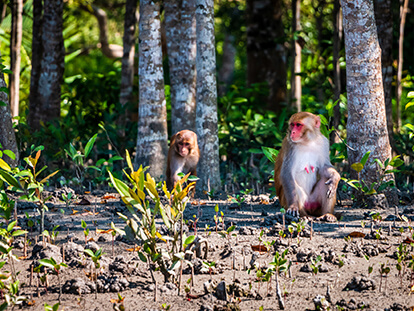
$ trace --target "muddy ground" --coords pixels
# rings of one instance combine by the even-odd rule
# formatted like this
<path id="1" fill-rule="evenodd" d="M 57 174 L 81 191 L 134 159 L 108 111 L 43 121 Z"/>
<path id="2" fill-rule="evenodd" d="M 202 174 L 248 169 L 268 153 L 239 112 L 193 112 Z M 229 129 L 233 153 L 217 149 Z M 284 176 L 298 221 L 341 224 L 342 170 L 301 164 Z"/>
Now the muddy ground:
<path id="1" fill-rule="evenodd" d="M 288 248 L 287 260 L 291 262 L 290 268 L 278 277 L 284 310 L 313 310 L 317 308 L 314 300 L 317 296 L 326 310 L 413 310 L 414 300 L 411 288 L 413 267 L 409 267 L 414 252 L 411 243 L 410 221 L 414 219 L 414 206 L 410 197 L 402 199 L 398 209 L 354 208 L 351 201 L 342 200 L 336 209 L 342 218 L 336 223 L 314 222 L 308 223 L 298 238 L 295 228 L 291 239 L 287 226 L 293 220 L 286 217 L 285 237 L 281 238 L 278 233 L 283 229 L 283 218 L 276 199 L 269 199 L 269 195 L 247 196 L 241 205 L 224 200 L 195 200 L 186 207 L 185 219 L 194 219 L 192 215 L 198 215 L 197 234 L 208 242 L 207 259 L 193 257 L 194 272 L 193 285 L 186 283 L 191 278 L 190 267 L 184 266 L 182 288 L 179 296 L 177 284 L 164 282 L 161 272 L 154 272 L 157 282 L 156 290 L 147 264 L 143 263 L 133 250 L 134 244 L 119 236 L 115 239 L 113 255 L 110 234 L 96 233 L 96 229 L 108 230 L 112 221 L 118 228 L 126 225 L 116 212 L 128 213 L 117 194 L 100 191 L 78 197 L 69 207 L 57 199 L 61 194 L 60 190 L 54 192 L 46 217 L 46 225 L 49 232 L 57 224 L 59 233 L 53 246 L 37 241 L 38 232 L 28 233 L 27 257 L 16 263 L 20 284 L 20 295 L 29 297 L 22 309 L 44 310 L 44 303 L 52 305 L 58 302 L 59 291 L 58 280 L 55 275 L 48 275 L 48 287 L 38 283 L 37 273 L 30 274 L 30 265 L 39 259 L 54 257 L 58 262 L 63 259 L 69 266 L 61 271 L 62 294 L 60 310 L 110 310 L 121 304 L 116 302 L 118 292 L 124 298 L 123 303 L 125 310 L 233 310 L 280 310 L 281 306 L 276 294 L 276 284 L 274 275 L 269 282 L 258 282 L 257 273 L 270 267 L 276 251 L 280 254 Z M 91 280 L 91 260 L 84 255 L 85 240 L 81 222 L 83 218 L 90 230 L 88 248 L 103 247 L 104 253 L 101 262 L 103 267 L 98 278 L 98 292 L 95 300 L 95 284 Z M 215 231 L 214 208 L 217 203 L 224 216 L 225 227 L 235 225 L 234 236 L 225 239 Z M 25 211 L 32 217 L 36 215 L 33 204 L 18 201 L 18 220 L 21 227 L 28 230 Z M 24 238 L 17 238 L 14 243 L 16 255 L 24 257 Z M 397 269 L 397 249 L 400 244 L 405 250 L 405 260 L 401 261 L 401 274 Z M 395 216 L 396 212 L 407 217 L 407 222 Z M 276 241 L 266 252 L 264 244 Z M 202 262 L 215 263 L 210 270 Z M 369 215 L 373 211 L 377 211 L 381 217 Z M 348 237 L 352 233 L 366 237 Z M 190 293 L 185 293 L 185 286 L 191 289 Z M 192 235 L 194 229 L 185 227 Z M 261 230 L 263 242 L 259 241 Z M 82 202 L 89 205 L 75 205 Z M 8 263 L 3 269 L 10 269 Z"/>

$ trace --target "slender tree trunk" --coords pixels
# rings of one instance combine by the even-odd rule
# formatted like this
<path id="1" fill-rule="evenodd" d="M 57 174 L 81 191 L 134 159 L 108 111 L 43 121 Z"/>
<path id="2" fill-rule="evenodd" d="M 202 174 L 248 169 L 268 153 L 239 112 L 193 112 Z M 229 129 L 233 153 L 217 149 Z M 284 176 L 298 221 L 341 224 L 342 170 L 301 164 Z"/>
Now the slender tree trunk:
<path id="1" fill-rule="evenodd" d="M 404 3 L 402 7 L 400 7 L 400 19 L 399 36 L 398 59 L 397 75 L 396 96 L 396 110 L 397 114 L 396 121 L 396 129 L 399 133 L 401 126 L 401 104 L 402 86 L 401 82 L 402 78 L 403 58 L 403 49 L 404 31 L 406 16 L 408 5 L 409 0 L 404 0 Z"/>
<path id="2" fill-rule="evenodd" d="M 42 40 L 41 42 L 43 49 L 41 60 L 38 85 L 29 109 L 29 124 L 35 130 L 39 129 L 42 123 L 49 122 L 60 117 L 61 83 L 63 79 L 64 67 L 64 47 L 62 31 L 63 31 L 63 0 L 45 0 L 42 27 Z"/>
<path id="3" fill-rule="evenodd" d="M 32 63 L 30 84 L 29 103 L 29 110 L 28 121 L 29 125 L 33 122 L 31 117 L 34 112 L 39 104 L 38 97 L 39 80 L 41 69 L 41 62 L 43 51 L 42 39 L 43 9 L 43 0 L 33 0 L 33 15 L 32 38 L 32 52 L 31 63 Z"/>
<path id="4" fill-rule="evenodd" d="M 393 69 L 392 65 L 393 59 L 392 55 L 393 33 L 393 24 L 391 0 L 375 0 L 374 2 L 375 16 L 377 28 L 379 44 L 380 44 L 381 50 L 382 73 L 384 90 L 384 95 L 387 123 L 387 127 L 391 146 L 394 147 L 393 130 L 392 91 Z"/>
<path id="5" fill-rule="evenodd" d="M 129 117 L 129 111 L 126 111 L 126 107 L 127 103 L 132 103 L 133 97 L 134 62 L 135 52 L 135 36 L 137 21 L 137 17 L 136 13 L 137 9 L 137 0 L 127 0 L 125 7 L 125 20 L 124 25 L 123 48 L 120 91 L 120 102 L 124 109 L 118 120 L 118 124 L 121 131 L 120 135 L 125 138 L 125 126 Z"/>
<path id="6" fill-rule="evenodd" d="M 8 95 L 4 92 L 0 91 L 0 150 L 10 150 L 15 154 L 16 158 L 12 159 L 5 154 L 4 153 L 2 159 L 6 161 L 9 165 L 14 166 L 18 165 L 19 154 L 12 122 L 12 117 L 8 100 Z M 0 88 L 7 87 L 6 83 L 5 83 L 3 74 L 4 73 L 0 72 Z"/>
<path id="7" fill-rule="evenodd" d="M 140 165 L 146 166 L 150 166 L 150 174 L 155 178 L 159 178 L 165 173 L 166 165 L 166 158 L 168 145 L 167 140 L 167 117 L 166 104 L 164 90 L 164 85 L 162 61 L 161 34 L 160 11 L 160 1 L 146 0 L 140 0 L 139 40 L 139 111 L 137 144 L 135 162 L 136 168 Z"/>
<path id="8" fill-rule="evenodd" d="M 198 165 L 198 175 L 200 179 L 197 185 L 198 190 L 221 190 L 219 163 L 218 121 L 217 108 L 217 94 L 215 70 L 216 70 L 214 26 L 214 0 L 197 0 L 196 14 L 197 28 L 197 55 L 196 59 L 197 77 L 197 94 L 196 125 L 199 142 L 201 156 Z"/>
<path id="9" fill-rule="evenodd" d="M 12 18 L 11 41 L 10 47 L 11 69 L 12 73 L 10 77 L 10 105 L 13 117 L 19 116 L 19 93 L 20 79 L 21 57 L 20 51 L 22 39 L 22 22 L 23 4 L 23 0 L 12 0 Z"/>
<path id="10" fill-rule="evenodd" d="M 297 111 L 301 111 L 301 98 L 302 94 L 301 77 L 299 74 L 301 73 L 301 52 L 302 48 L 298 41 L 294 38 L 292 43 L 292 60 L 293 62 L 291 78 L 291 107 Z M 301 30 L 300 21 L 300 0 L 292 0 L 292 13 L 293 17 L 292 22 L 292 32 L 294 37 L 298 34 L 296 33 Z"/>
<path id="11" fill-rule="evenodd" d="M 236 49 L 235 44 L 235 37 L 229 33 L 226 33 L 223 45 L 223 56 L 222 65 L 220 70 L 218 74 L 219 86 L 218 88 L 219 92 L 219 96 L 223 96 L 226 92 L 233 79 L 233 77 L 235 66 Z"/>
<path id="12" fill-rule="evenodd" d="M 171 120 L 172 134 L 184 129 L 195 130 L 196 102 L 196 27 L 195 12 L 196 2 L 193 0 L 184 0 L 180 1 L 174 0 L 169 0 L 164 2 L 165 8 L 165 17 L 167 46 L 169 63 L 171 103 Z"/>
<path id="13" fill-rule="evenodd" d="M 2 22 L 6 15 L 7 4 L 8 0 L 0 0 L 0 23 Z"/>
<path id="14" fill-rule="evenodd" d="M 267 108 L 279 113 L 286 105 L 286 98 L 287 92 L 286 81 L 287 77 L 286 50 L 284 44 L 285 36 L 282 18 L 283 14 L 281 0 L 264 0 L 260 1 L 252 0 L 246 0 L 247 27 L 247 44 L 246 48 L 247 56 L 247 81 L 248 85 L 265 82 L 269 88 L 269 95 L 262 101 L 267 102 Z"/>
<path id="15" fill-rule="evenodd" d="M 340 64 L 339 62 L 342 38 L 342 13 L 340 7 L 340 0 L 334 0 L 334 7 L 333 14 L 334 20 L 333 24 L 334 26 L 333 49 L 333 68 L 334 90 L 334 102 L 338 102 L 332 111 L 334 111 L 332 120 L 332 124 L 337 130 L 340 123 L 341 114 L 340 116 L 340 102 L 339 102 L 341 91 L 341 79 Z M 330 140 L 331 144 L 340 141 L 334 131 L 330 136 Z"/>
<path id="16" fill-rule="evenodd" d="M 378 181 L 379 174 L 376 164 L 370 164 L 373 159 L 378 159 L 382 162 L 391 157 L 391 150 L 388 137 L 381 69 L 381 50 L 378 42 L 376 25 L 374 15 L 373 0 L 341 0 L 343 13 L 344 24 L 347 78 L 348 110 L 347 135 L 349 163 L 359 162 L 366 152 L 371 151 L 371 156 L 360 176 L 368 184 Z M 356 173 L 352 172 L 354 178 Z M 365 25 L 362 29 L 360 25 Z"/>

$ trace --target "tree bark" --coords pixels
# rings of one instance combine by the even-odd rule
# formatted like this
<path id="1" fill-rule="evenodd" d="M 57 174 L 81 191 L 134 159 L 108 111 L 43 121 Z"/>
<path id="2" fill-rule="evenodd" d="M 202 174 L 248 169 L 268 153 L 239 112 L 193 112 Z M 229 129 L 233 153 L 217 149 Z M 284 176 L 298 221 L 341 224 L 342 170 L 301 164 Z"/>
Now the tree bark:
<path id="1" fill-rule="evenodd" d="M 19 154 L 16 141 L 15 133 L 13 128 L 12 119 L 12 115 L 10 110 L 10 106 L 8 101 L 8 97 L 6 93 L 0 91 L 0 150 L 8 150 L 12 151 L 15 155 L 16 159 L 11 158 L 4 153 L 2 159 L 6 161 L 9 165 L 14 166 L 18 165 Z M 7 87 L 7 86 L 4 80 L 4 76 L 2 72 L 0 72 L 0 88 Z"/>
<path id="2" fill-rule="evenodd" d="M 44 0 L 44 10 L 42 26 L 42 38 L 41 42 L 43 51 L 41 59 L 40 70 L 38 74 L 39 78 L 35 92 L 30 103 L 29 118 L 29 123 L 32 129 L 36 130 L 40 129 L 42 123 L 49 122 L 60 117 L 61 83 L 63 79 L 64 67 L 64 45 L 62 32 L 63 30 L 63 0 Z M 31 74 L 33 79 L 34 73 Z"/>
<path id="3" fill-rule="evenodd" d="M 12 0 L 12 27 L 11 32 L 10 55 L 10 59 L 11 66 L 10 66 L 12 73 L 10 76 L 10 105 L 13 118 L 19 115 L 19 93 L 20 79 L 21 57 L 20 51 L 22 39 L 22 22 L 23 4 L 23 0 Z"/>
<path id="4" fill-rule="evenodd" d="M 42 37 L 43 11 L 43 0 L 33 0 L 33 14 L 32 37 L 32 55 L 31 60 L 32 64 L 31 73 L 30 85 L 29 102 L 29 107 L 28 122 L 30 126 L 32 123 L 32 116 L 37 107 L 41 103 L 39 103 L 37 95 L 38 95 L 39 81 L 41 69 L 41 61 L 43 53 Z"/>
<path id="5" fill-rule="evenodd" d="M 401 127 L 401 109 L 400 105 L 401 101 L 402 89 L 401 81 L 402 79 L 403 57 L 403 49 L 404 31 L 406 16 L 408 5 L 408 0 L 404 0 L 404 3 L 402 7 L 400 7 L 400 19 L 399 36 L 398 59 L 397 73 L 396 94 L 396 131 L 399 132 Z"/>
<path id="6" fill-rule="evenodd" d="M 233 79 L 234 72 L 235 66 L 236 49 L 235 44 L 235 38 L 231 33 L 226 33 L 223 45 L 222 65 L 219 71 L 218 75 L 219 85 L 218 89 L 219 93 L 219 96 L 224 96 L 230 85 Z"/>
<path id="7" fill-rule="evenodd" d="M 170 80 L 171 108 L 171 120 L 172 134 L 184 129 L 195 131 L 196 101 L 196 33 L 195 4 L 195 0 L 184 0 L 180 1 L 174 0 L 169 0 L 164 2 L 165 8 L 165 21 Z"/>
<path id="8" fill-rule="evenodd" d="M 301 52 L 302 48 L 298 41 L 293 38 L 292 47 L 292 60 L 293 62 L 291 78 L 291 107 L 298 112 L 301 111 L 301 98 L 302 94 L 301 77 L 299 74 L 301 73 Z M 300 21 L 300 0 L 292 0 L 292 13 L 293 17 L 292 22 L 292 33 L 294 37 L 297 36 L 297 32 L 301 30 Z"/>
<path id="9" fill-rule="evenodd" d="M 282 1 L 278 0 L 264 0 L 260 1 L 250 0 L 246 0 L 247 24 L 247 81 L 248 85 L 266 82 L 269 88 L 269 95 L 265 100 L 268 108 L 279 113 L 286 105 L 286 96 L 287 92 L 286 83 L 287 76 L 286 53 L 284 42 L 285 34 L 282 19 Z"/>
<path id="10" fill-rule="evenodd" d="M 333 69 L 334 91 L 334 102 L 338 102 L 333 109 L 332 126 L 337 130 L 340 123 L 341 114 L 340 116 L 340 106 L 341 82 L 341 77 L 340 64 L 339 62 L 342 38 L 342 13 L 340 7 L 340 0 L 334 0 L 334 6 L 333 13 L 334 21 L 333 23 L 334 27 L 333 48 Z M 331 132 L 330 139 L 331 144 L 339 141 L 339 140 L 335 132 Z"/>
<path id="11" fill-rule="evenodd" d="M 219 165 L 218 117 L 217 110 L 217 94 L 215 70 L 216 70 L 214 26 L 214 0 L 197 0 L 196 14 L 197 48 L 196 66 L 197 70 L 197 94 L 196 125 L 200 151 L 200 160 L 198 164 L 198 175 L 200 179 L 197 185 L 197 190 L 220 190 L 221 188 Z"/>
<path id="12" fill-rule="evenodd" d="M 124 25 L 123 48 L 120 91 L 120 102 L 124 109 L 127 103 L 132 103 L 133 97 L 134 62 L 135 52 L 135 36 L 137 21 L 137 0 L 127 0 L 125 7 L 125 21 Z M 122 132 L 121 134 L 124 138 L 125 134 L 124 128 L 130 113 L 123 109 L 123 113 L 119 117 L 118 124 Z"/>
<path id="13" fill-rule="evenodd" d="M 343 13 L 345 40 L 348 105 L 347 140 L 349 146 L 348 150 L 349 164 L 359 162 L 366 152 L 371 151 L 371 156 L 359 177 L 369 184 L 378 181 L 379 174 L 376 164 L 370 164 L 373 159 L 378 159 L 382 162 L 391 157 L 391 150 L 388 137 L 381 69 L 381 52 L 377 36 L 377 30 L 374 15 L 373 0 L 341 0 Z M 351 176 L 356 177 L 356 172 L 352 171 Z"/>
<path id="14" fill-rule="evenodd" d="M 160 1 L 146 0 L 140 0 L 139 38 L 139 109 L 138 130 L 136 155 L 134 163 L 137 168 L 139 165 L 150 166 L 150 174 L 155 178 L 159 178 L 165 173 L 166 165 L 166 157 L 168 149 L 167 134 L 167 117 L 166 104 L 164 90 L 164 85 L 162 61 L 161 34 L 160 11 Z"/>
<path id="15" fill-rule="evenodd" d="M 393 59 L 392 55 L 393 33 L 393 24 L 391 0 L 375 0 L 374 5 L 379 44 L 381 49 L 382 75 L 383 79 L 384 95 L 388 133 L 391 146 L 394 146 L 393 131 L 392 91 L 393 69 L 392 65 Z"/>

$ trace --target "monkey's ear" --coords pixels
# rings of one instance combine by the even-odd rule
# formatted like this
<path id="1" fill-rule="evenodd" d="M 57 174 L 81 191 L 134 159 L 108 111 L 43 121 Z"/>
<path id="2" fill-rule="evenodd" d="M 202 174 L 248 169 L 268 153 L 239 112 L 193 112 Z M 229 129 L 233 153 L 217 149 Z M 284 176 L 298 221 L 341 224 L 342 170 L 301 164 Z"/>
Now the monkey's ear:
<path id="1" fill-rule="evenodd" d="M 315 121 L 315 126 L 316 128 L 320 128 L 321 122 L 320 117 L 318 116 L 316 116 Z"/>

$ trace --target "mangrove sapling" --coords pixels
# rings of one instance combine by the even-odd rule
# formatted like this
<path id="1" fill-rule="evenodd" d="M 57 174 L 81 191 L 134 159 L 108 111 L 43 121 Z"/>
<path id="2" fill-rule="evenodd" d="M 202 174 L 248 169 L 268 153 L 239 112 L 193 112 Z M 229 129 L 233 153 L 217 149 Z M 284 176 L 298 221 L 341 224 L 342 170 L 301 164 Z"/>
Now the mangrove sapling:
<path id="1" fill-rule="evenodd" d="M 81 226 L 83 229 L 85 241 L 85 245 L 87 244 L 88 236 L 90 231 L 88 227 L 87 229 L 87 225 L 86 223 L 82 218 L 81 222 Z"/>
<path id="2" fill-rule="evenodd" d="M 15 227 L 18 221 L 14 221 L 9 223 L 6 228 L 0 228 L 0 260 L 5 259 L 10 265 L 12 281 L 16 283 L 18 273 L 15 267 L 15 262 L 19 261 L 18 257 L 13 253 L 13 249 L 15 249 L 11 245 L 15 237 L 23 235 L 27 233 L 27 231 L 21 230 L 15 230 Z M 5 261 L 0 263 L 0 268 L 4 266 Z"/>
<path id="3" fill-rule="evenodd" d="M 2 295 L 2 301 L 4 298 L 4 302 L 0 306 L 0 310 L 5 310 L 9 307 L 12 307 L 12 311 L 16 305 L 20 305 L 27 300 L 27 297 L 19 295 L 19 280 L 14 281 L 14 282 L 10 280 L 10 273 L 0 273 L 0 287 Z"/>
<path id="4" fill-rule="evenodd" d="M 95 283 L 95 299 L 97 299 L 97 295 L 98 283 L 97 285 L 98 270 L 101 266 L 100 261 L 99 261 L 102 255 L 103 255 L 102 251 L 102 247 L 95 252 L 95 253 L 90 249 L 85 249 L 84 252 L 86 254 L 90 257 L 94 264 L 94 275 L 91 277 L 94 279 Z"/>
<path id="5" fill-rule="evenodd" d="M 58 298 L 60 304 L 61 302 L 61 296 L 62 292 L 61 288 L 60 271 L 61 267 L 68 267 L 65 263 L 61 262 L 62 263 L 57 263 L 53 257 L 49 258 L 51 259 L 40 259 L 39 262 L 41 266 L 44 266 L 48 268 L 52 271 L 52 274 L 56 274 L 58 278 L 59 293 L 59 297 Z"/>
<path id="6" fill-rule="evenodd" d="M 219 216 L 218 217 L 219 207 L 217 203 L 214 208 L 216 214 L 214 216 L 215 225 L 215 229 L 216 233 L 218 232 L 218 228 Z"/>
<path id="7" fill-rule="evenodd" d="M 60 302 L 53 305 L 54 306 L 48 305 L 46 302 L 44 305 L 44 310 L 47 311 L 58 311 L 60 306 Z"/>
<path id="8" fill-rule="evenodd" d="M 110 302 L 113 303 L 113 309 L 116 311 L 125 311 L 125 308 L 124 303 L 125 297 L 122 297 L 120 293 L 117 293 L 117 299 L 110 299 Z"/>
<path id="9" fill-rule="evenodd" d="M 276 251 L 273 261 L 269 263 L 274 266 L 275 275 L 276 289 L 276 297 L 278 298 L 279 308 L 283 310 L 285 307 L 283 298 L 282 293 L 281 291 L 278 277 L 280 272 L 284 272 L 288 269 L 287 260 L 286 255 L 287 257 L 288 249 L 285 250 L 285 251 L 280 254 L 280 253 Z"/>
<path id="10" fill-rule="evenodd" d="M 409 253 L 407 250 L 407 245 L 403 243 L 400 243 L 397 249 L 396 253 L 397 257 L 397 261 L 396 268 L 398 272 L 398 276 L 400 277 L 400 285 L 402 288 L 403 278 L 404 273 L 405 275 L 406 267 L 406 260 L 409 254 Z"/>
<path id="11" fill-rule="evenodd" d="M 83 188 L 84 177 L 86 170 L 90 168 L 100 171 L 100 169 L 94 166 L 88 166 L 85 161 L 88 156 L 92 150 L 94 144 L 96 140 L 98 133 L 91 137 L 85 146 L 84 153 L 80 150 L 76 150 L 72 143 L 69 144 L 69 148 L 64 150 L 68 157 L 74 162 L 76 175 L 79 181 L 80 187 Z"/>
<path id="12" fill-rule="evenodd" d="M 315 259 L 311 258 L 311 268 L 312 272 L 316 280 L 317 275 L 319 271 L 320 266 L 321 266 L 320 262 L 322 258 L 319 254 Z"/>
<path id="13" fill-rule="evenodd" d="M 55 171 L 39 181 L 37 179 L 41 173 L 48 167 L 45 166 L 37 172 L 36 167 L 41 154 L 41 148 L 37 147 L 35 150 L 39 149 L 36 154 L 34 158 L 30 155 L 24 159 L 31 169 L 27 169 L 19 171 L 16 167 L 17 172 L 15 176 L 20 178 L 21 186 L 20 185 L 15 178 L 11 176 L 16 182 L 15 184 L 13 181 L 13 187 L 18 191 L 23 191 L 24 195 L 20 196 L 20 199 L 33 202 L 37 204 L 40 215 L 40 232 L 42 233 L 44 230 L 44 219 L 45 213 L 48 209 L 45 203 L 53 196 L 44 197 L 43 190 L 44 192 L 44 186 L 49 179 L 60 171 Z"/>
<path id="14" fill-rule="evenodd" d="M 77 198 L 75 194 L 71 192 L 70 191 L 67 195 L 63 194 L 62 193 L 62 198 L 65 203 L 67 209 L 69 209 L 70 206 Z"/>
<path id="15" fill-rule="evenodd" d="M 387 264 L 386 264 L 382 263 L 380 265 L 380 270 L 379 268 L 380 276 L 380 283 L 379 290 L 381 293 L 382 285 L 382 280 L 384 276 L 385 278 L 385 292 L 387 289 L 387 278 L 389 271 L 390 273 L 390 268 L 388 266 L 388 261 Z"/>
<path id="16" fill-rule="evenodd" d="M 213 261 L 209 263 L 208 261 L 204 261 L 203 260 L 202 265 L 201 271 L 203 272 L 208 271 L 210 276 L 210 282 L 212 279 L 212 270 L 213 272 L 212 268 L 215 267 L 216 263 Z"/>

